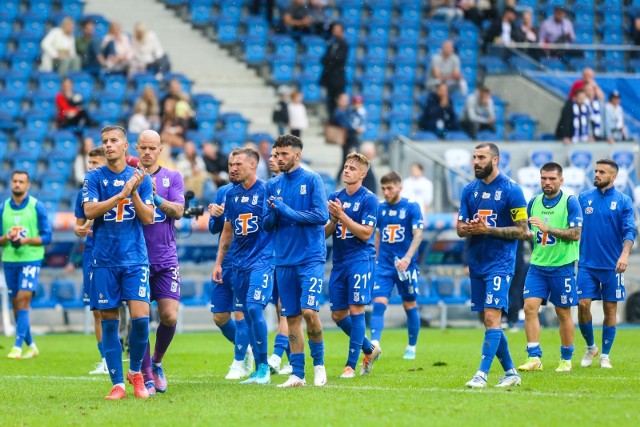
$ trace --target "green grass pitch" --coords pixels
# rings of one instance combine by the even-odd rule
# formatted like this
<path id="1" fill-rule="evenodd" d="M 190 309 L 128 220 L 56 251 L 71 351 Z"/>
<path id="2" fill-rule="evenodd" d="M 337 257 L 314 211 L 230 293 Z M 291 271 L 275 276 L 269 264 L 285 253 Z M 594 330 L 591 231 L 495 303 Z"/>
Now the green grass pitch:
<path id="1" fill-rule="evenodd" d="M 110 403 L 102 399 L 112 387 L 107 376 L 92 377 L 87 374 L 97 360 L 95 341 L 89 335 L 49 335 L 35 338 L 41 353 L 36 359 L 17 361 L 4 358 L 12 344 L 12 338 L 0 337 L 0 426 L 54 426 L 58 425 L 103 426 L 187 426 L 191 425 L 236 426 L 345 426 L 358 425 L 385 426 L 563 426 L 584 425 L 624 427 L 640 425 L 640 329 L 620 328 L 611 355 L 614 370 L 579 367 L 584 345 L 577 330 L 573 372 L 554 373 L 559 357 L 559 341 L 557 329 L 542 330 L 544 372 L 523 373 L 523 386 L 510 389 L 493 388 L 501 375 L 499 363 L 495 360 L 489 379 L 490 388 L 470 391 L 463 386 L 477 370 L 483 329 L 421 329 L 416 361 L 401 360 L 407 338 L 405 330 L 385 330 L 383 337 L 383 354 L 370 376 L 348 380 L 339 379 L 346 356 L 348 341 L 342 332 L 333 330 L 325 332 L 328 385 L 323 388 L 277 389 L 274 385 L 285 381 L 284 376 L 273 376 L 271 386 L 243 386 L 224 380 L 232 355 L 232 346 L 218 333 L 197 333 L 177 335 L 164 361 L 169 383 L 168 393 L 145 400 L 134 399 L 131 387 L 127 385 L 128 399 Z M 516 366 L 526 358 L 524 332 L 507 333 Z M 307 380 L 313 382 L 311 361 L 307 358 Z M 597 327 L 596 338 L 599 344 L 600 331 Z"/>

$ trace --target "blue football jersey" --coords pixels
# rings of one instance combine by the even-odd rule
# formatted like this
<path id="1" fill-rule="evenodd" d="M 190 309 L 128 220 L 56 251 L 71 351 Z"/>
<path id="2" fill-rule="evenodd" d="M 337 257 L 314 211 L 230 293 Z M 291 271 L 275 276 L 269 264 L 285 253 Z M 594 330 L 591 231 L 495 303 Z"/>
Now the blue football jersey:
<path id="1" fill-rule="evenodd" d="M 376 269 L 396 271 L 395 258 L 403 258 L 410 246 L 413 239 L 413 229 L 423 229 L 424 225 L 420 205 L 416 202 L 411 201 L 406 198 L 401 198 L 397 204 L 391 205 L 385 201 L 379 204 L 377 227 L 380 233 L 378 257 Z M 417 263 L 417 250 L 412 259 L 412 263 Z"/>
<path id="2" fill-rule="evenodd" d="M 74 214 L 75 218 L 86 218 L 83 208 L 82 203 L 83 205 L 83 197 L 82 199 L 83 190 L 80 190 L 77 196 L 75 205 Z M 88 234 L 85 239 L 84 252 L 90 253 L 93 247 L 93 236 L 90 234 Z"/>
<path id="3" fill-rule="evenodd" d="M 231 224 L 234 234 L 230 249 L 235 254 L 232 263 L 233 267 L 242 270 L 252 269 L 256 267 L 263 267 L 271 264 L 273 254 L 272 235 L 263 228 L 260 220 L 263 208 L 265 193 L 265 181 L 257 180 L 251 188 L 245 189 L 242 185 L 238 185 L 227 192 L 225 204 L 225 221 Z"/>
<path id="4" fill-rule="evenodd" d="M 137 216 L 131 198 L 125 198 L 116 206 L 101 217 L 96 218 L 93 225 L 94 239 L 93 254 L 94 266 L 105 267 L 126 266 L 148 264 L 148 256 L 143 231 L 143 224 Z M 114 173 L 106 166 L 102 166 L 87 173 L 82 192 L 83 203 L 105 201 L 118 194 L 127 181 L 134 175 L 136 169 L 128 166 L 120 173 Z M 137 190 L 144 204 L 153 205 L 152 182 L 147 175 Z"/>
<path id="5" fill-rule="evenodd" d="M 476 179 L 466 186 L 462 194 L 458 221 L 467 221 L 477 218 L 482 218 L 489 227 L 506 227 L 513 226 L 518 221 L 527 219 L 526 204 L 521 188 L 512 180 L 505 175 L 500 174 L 489 184 L 485 184 L 481 179 Z M 472 275 L 501 274 L 510 275 L 514 272 L 517 240 L 502 239 L 488 235 L 477 235 L 469 238 L 468 257 L 469 268 Z"/>
<path id="6" fill-rule="evenodd" d="M 362 185 L 352 196 L 348 195 L 346 189 L 334 192 L 329 196 L 328 200 L 332 201 L 337 199 L 341 202 L 345 212 L 352 220 L 359 224 L 371 226 L 375 228 L 377 223 L 378 198 Z M 333 237 L 333 264 L 348 263 L 355 261 L 373 259 L 375 256 L 374 233 L 372 233 L 371 238 L 366 241 L 363 241 L 354 236 L 341 222 L 338 222 Z"/>
<path id="7" fill-rule="evenodd" d="M 209 231 L 213 234 L 220 234 L 223 228 L 227 211 L 225 208 L 225 212 L 219 217 L 210 216 L 209 223 Z M 227 192 L 237 184 L 230 183 L 218 188 L 218 189 L 214 203 L 218 205 L 224 204 L 225 203 Z M 223 269 L 232 267 L 231 260 L 235 257 L 234 248 L 230 247 L 222 264 Z M 218 239 L 219 244 L 219 238 Z"/>

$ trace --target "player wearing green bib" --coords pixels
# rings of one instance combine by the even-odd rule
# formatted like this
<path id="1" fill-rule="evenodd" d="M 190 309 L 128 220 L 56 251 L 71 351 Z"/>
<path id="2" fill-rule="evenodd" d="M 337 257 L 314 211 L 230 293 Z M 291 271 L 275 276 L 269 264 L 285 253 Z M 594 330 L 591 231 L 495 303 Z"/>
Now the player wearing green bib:
<path id="1" fill-rule="evenodd" d="M 38 355 L 38 350 L 31 336 L 29 317 L 30 303 L 36 288 L 41 264 L 44 257 L 44 248 L 51 240 L 51 230 L 46 211 L 43 204 L 28 194 L 30 186 L 29 176 L 27 172 L 17 170 L 12 173 L 11 182 L 12 197 L 3 202 L 0 206 L 0 228 L 2 232 L 0 243 L 2 247 L 2 259 L 5 277 L 16 320 L 16 336 L 14 345 L 7 357 L 14 359 L 31 358 Z M 22 346 L 24 342 L 28 347 L 23 355 Z"/>
<path id="2" fill-rule="evenodd" d="M 574 325 L 571 315 L 571 307 L 578 304 L 577 290 L 575 284 L 575 263 L 578 259 L 579 253 L 578 243 L 582 228 L 582 212 L 576 198 L 561 191 L 560 187 L 563 183 L 562 168 L 559 164 L 551 162 L 543 165 L 540 171 L 543 194 L 537 196 L 528 203 L 529 221 L 533 246 L 530 266 L 524 286 L 524 296 L 525 326 L 528 357 L 523 365 L 517 368 L 521 371 L 529 371 L 542 370 L 542 351 L 539 343 L 540 329 L 538 314 L 540 306 L 550 301 L 554 304 L 560 325 L 559 329 L 561 341 L 561 360 L 556 372 L 566 372 L 571 370 L 571 360 L 573 352 Z"/>

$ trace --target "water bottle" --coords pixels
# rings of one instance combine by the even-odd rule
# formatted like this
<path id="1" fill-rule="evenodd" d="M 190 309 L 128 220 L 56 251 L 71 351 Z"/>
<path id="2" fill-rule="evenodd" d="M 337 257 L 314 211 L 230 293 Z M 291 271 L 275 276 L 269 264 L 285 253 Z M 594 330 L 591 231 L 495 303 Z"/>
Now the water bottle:
<path id="1" fill-rule="evenodd" d="M 397 273 L 400 280 L 401 281 L 405 281 L 409 279 L 410 278 L 410 274 L 407 270 L 403 271 L 399 270 L 397 266 L 400 260 L 396 255 L 394 258 L 394 265 L 395 263 Z"/>

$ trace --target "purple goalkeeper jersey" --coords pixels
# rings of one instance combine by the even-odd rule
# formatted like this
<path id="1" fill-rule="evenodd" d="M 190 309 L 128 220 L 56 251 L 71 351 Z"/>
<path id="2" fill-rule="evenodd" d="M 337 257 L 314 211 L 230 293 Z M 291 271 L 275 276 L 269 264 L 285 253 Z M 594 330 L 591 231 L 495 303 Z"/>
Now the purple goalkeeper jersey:
<path id="1" fill-rule="evenodd" d="M 156 205 L 155 210 L 154 224 L 144 226 L 143 230 L 147 248 L 150 265 L 167 266 L 173 266 L 178 265 L 178 260 L 174 227 L 175 220 L 164 213 Z M 156 189 L 156 194 L 167 201 L 184 204 L 184 183 L 181 175 L 179 172 L 160 167 L 151 177 L 155 183 Z"/>

